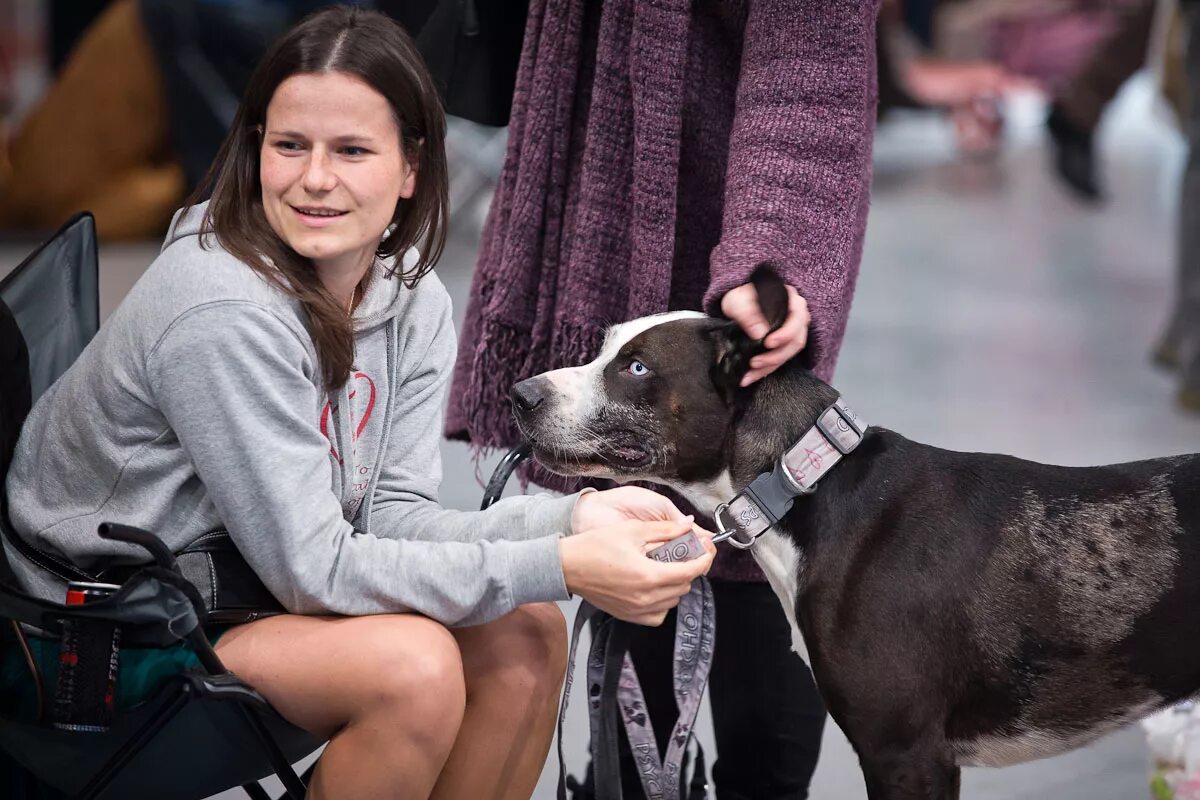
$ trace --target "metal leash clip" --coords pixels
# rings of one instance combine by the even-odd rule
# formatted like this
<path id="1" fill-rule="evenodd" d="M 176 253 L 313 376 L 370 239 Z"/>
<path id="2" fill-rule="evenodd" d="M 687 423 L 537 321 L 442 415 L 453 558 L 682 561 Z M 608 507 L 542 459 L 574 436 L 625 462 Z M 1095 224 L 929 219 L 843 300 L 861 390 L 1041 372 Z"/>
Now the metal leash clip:
<path id="1" fill-rule="evenodd" d="M 743 539 L 737 535 L 746 533 L 737 527 L 730 528 L 725 525 L 724 517 L 729 508 L 729 503 L 720 503 L 714 511 L 714 518 L 719 532 L 712 539 L 714 545 L 727 541 L 733 546 L 746 551 L 752 547 L 757 537 L 753 535 L 748 535 Z"/>
<path id="2" fill-rule="evenodd" d="M 713 515 L 719 532 L 713 536 L 712 541 L 715 545 L 732 538 L 737 531 L 726 529 L 722 520 L 722 513 L 728 509 L 728 503 L 719 503 L 716 508 Z"/>

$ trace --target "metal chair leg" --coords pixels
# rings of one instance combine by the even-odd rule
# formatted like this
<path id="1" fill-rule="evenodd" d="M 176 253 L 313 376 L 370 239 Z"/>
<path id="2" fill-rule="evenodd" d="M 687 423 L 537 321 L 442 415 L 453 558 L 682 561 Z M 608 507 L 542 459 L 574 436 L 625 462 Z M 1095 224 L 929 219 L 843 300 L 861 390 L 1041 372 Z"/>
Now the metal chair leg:
<path id="1" fill-rule="evenodd" d="M 258 782 L 253 782 L 242 786 L 243 791 L 249 796 L 250 800 L 272 800 L 270 795 Z"/>
<path id="2" fill-rule="evenodd" d="M 304 800 L 306 793 L 306 787 L 292 767 L 256 710 L 245 706 L 241 706 L 243 713 L 247 721 L 258 736 L 276 774 L 285 787 L 285 796 L 292 800 Z"/>

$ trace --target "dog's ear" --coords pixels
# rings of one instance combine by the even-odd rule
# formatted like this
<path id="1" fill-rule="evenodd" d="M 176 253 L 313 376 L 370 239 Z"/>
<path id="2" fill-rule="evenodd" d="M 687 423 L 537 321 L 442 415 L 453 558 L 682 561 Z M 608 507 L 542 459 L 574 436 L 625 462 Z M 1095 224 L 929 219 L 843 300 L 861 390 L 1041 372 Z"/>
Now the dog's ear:
<path id="1" fill-rule="evenodd" d="M 722 321 L 713 325 L 708 331 L 714 342 L 714 361 L 712 371 L 713 382 L 728 400 L 740 385 L 742 379 L 749 370 L 750 358 L 766 350 L 761 340 L 753 340 L 746 335 L 738 323 L 731 321 Z M 769 331 L 773 332 L 783 325 L 788 315 L 788 295 L 786 285 L 770 263 L 762 263 L 757 266 L 751 276 L 750 282 L 755 288 L 760 308 L 769 325 Z"/>
<path id="2" fill-rule="evenodd" d="M 707 331 L 713 343 L 713 360 L 710 372 L 712 382 L 727 402 L 731 401 L 733 394 L 740 386 L 741 381 L 749 369 L 749 363 L 754 354 L 763 350 L 761 344 L 749 339 L 736 322 L 726 320 L 722 321 L 714 321 L 713 326 Z"/>
<path id="3" fill-rule="evenodd" d="M 781 327 L 787 319 L 789 308 L 789 299 L 786 285 L 773 266 L 768 262 L 763 262 L 756 267 L 750 278 L 750 282 L 755 288 L 759 306 L 772 332 Z"/>

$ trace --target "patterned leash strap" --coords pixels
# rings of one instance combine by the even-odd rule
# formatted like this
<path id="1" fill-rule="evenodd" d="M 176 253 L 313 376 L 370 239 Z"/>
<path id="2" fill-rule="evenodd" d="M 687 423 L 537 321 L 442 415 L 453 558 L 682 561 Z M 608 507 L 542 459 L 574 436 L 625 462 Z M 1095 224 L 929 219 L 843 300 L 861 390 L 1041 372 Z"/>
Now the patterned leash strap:
<path id="1" fill-rule="evenodd" d="M 680 800 L 687 750 L 711 667 L 715 637 L 715 607 L 711 586 L 704 576 L 694 581 L 690 592 L 681 599 L 677 612 L 673 665 L 674 691 L 679 714 L 664 755 L 661 759 L 639 681 L 628 653 L 630 623 L 620 622 L 583 601 L 575 618 L 570 645 L 569 661 L 558 718 L 558 747 L 559 765 L 558 800 L 568 800 L 562 734 L 574 673 L 575 657 L 582 628 L 594 618 L 597 623 L 588 657 L 587 693 L 596 800 L 622 800 L 618 750 L 617 717 L 621 718 L 647 800 Z M 689 791 L 689 800 L 699 800 L 707 794 L 704 757 L 697 740 L 698 754 Z"/>

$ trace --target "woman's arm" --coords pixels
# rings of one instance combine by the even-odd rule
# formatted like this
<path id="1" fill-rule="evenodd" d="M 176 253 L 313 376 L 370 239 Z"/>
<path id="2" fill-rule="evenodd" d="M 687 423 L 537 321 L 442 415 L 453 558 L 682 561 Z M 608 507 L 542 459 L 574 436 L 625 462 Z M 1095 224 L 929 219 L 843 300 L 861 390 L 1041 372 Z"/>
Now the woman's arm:
<path id="1" fill-rule="evenodd" d="M 448 296 L 444 300 L 440 319 L 419 362 L 399 381 L 387 451 L 381 460 L 380 473 L 369 507 L 369 529 L 380 537 L 438 541 L 520 540 L 542 537 L 549 533 L 571 533 L 571 515 L 579 496 L 555 497 L 545 493 L 504 498 L 483 512 L 444 509 L 437 500 L 441 478 L 440 437 L 447 385 L 452 373 L 457 348 Z"/>
<path id="2" fill-rule="evenodd" d="M 147 358 L 147 372 L 159 409 L 189 455 L 210 499 L 245 559 L 288 610 L 297 613 L 361 614 L 414 611 L 449 625 L 479 624 L 498 617 L 523 603 L 567 598 L 552 512 L 546 512 L 542 537 L 519 541 L 432 542 L 358 534 L 344 519 L 330 482 L 329 445 L 314 422 L 321 400 L 311 378 L 317 369 L 306 346 L 269 310 L 247 302 L 227 302 L 199 307 L 177 320 Z"/>
<path id="3" fill-rule="evenodd" d="M 860 258 L 869 195 L 876 98 L 875 26 L 878 4 L 872 0 L 831 3 L 820 0 L 750 0 L 734 122 L 730 138 L 722 238 L 711 257 L 711 282 L 703 305 L 710 314 L 719 313 L 722 296 L 745 283 L 756 265 L 769 260 L 806 301 L 812 320 L 803 358 L 822 377 L 828 379 L 844 329 Z"/>
<path id="4" fill-rule="evenodd" d="M 423 357 L 399 387 L 388 450 L 371 503 L 369 529 L 379 535 L 448 543 L 500 539 L 541 541 L 547 530 L 578 533 L 558 543 L 564 584 L 610 614 L 641 624 L 660 624 L 668 609 L 674 606 L 696 576 L 705 573 L 716 551 L 708 534 L 700 531 L 707 553 L 691 563 L 663 564 L 646 557 L 646 551 L 689 530 L 693 524 L 664 496 L 634 486 L 556 499 L 546 494 L 504 498 L 482 513 L 444 510 L 436 500 L 440 478 L 440 432 L 445 390 L 457 351 L 447 297 L 441 319 Z"/>

